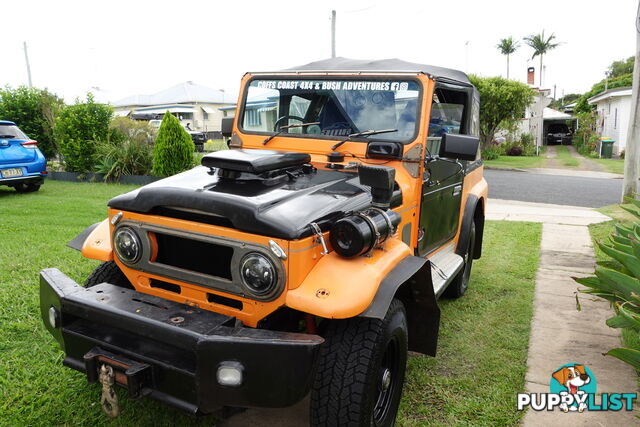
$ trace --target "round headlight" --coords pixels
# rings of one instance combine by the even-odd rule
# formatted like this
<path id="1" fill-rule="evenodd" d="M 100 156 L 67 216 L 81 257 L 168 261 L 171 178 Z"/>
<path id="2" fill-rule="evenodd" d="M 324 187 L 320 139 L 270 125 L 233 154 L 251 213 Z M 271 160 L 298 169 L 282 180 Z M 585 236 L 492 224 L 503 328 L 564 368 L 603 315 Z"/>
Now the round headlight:
<path id="1" fill-rule="evenodd" d="M 257 296 L 265 296 L 274 290 L 278 279 L 276 270 L 272 262 L 265 256 L 259 253 L 249 253 L 241 260 L 240 267 L 242 282 L 251 293 Z"/>
<path id="2" fill-rule="evenodd" d="M 142 252 L 142 248 L 140 239 L 134 230 L 129 227 L 124 226 L 117 229 L 114 236 L 114 245 L 117 255 L 123 262 L 130 263 L 134 263 L 139 260 Z"/>

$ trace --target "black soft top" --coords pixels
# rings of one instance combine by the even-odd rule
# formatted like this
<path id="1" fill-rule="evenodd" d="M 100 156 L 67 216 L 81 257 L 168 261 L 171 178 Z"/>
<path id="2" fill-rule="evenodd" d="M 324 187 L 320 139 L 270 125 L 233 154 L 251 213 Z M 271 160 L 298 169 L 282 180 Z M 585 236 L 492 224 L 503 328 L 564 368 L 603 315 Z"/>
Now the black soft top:
<path id="1" fill-rule="evenodd" d="M 340 57 L 327 59 L 313 62 L 303 65 L 290 68 L 282 71 L 287 72 L 305 71 L 306 72 L 313 71 L 330 72 L 349 71 L 376 72 L 374 71 L 391 72 L 408 72 L 423 73 L 431 76 L 435 78 L 447 79 L 466 84 L 471 85 L 467 75 L 462 71 L 424 64 L 420 64 L 404 61 L 396 58 L 376 60 L 359 60 Z"/>

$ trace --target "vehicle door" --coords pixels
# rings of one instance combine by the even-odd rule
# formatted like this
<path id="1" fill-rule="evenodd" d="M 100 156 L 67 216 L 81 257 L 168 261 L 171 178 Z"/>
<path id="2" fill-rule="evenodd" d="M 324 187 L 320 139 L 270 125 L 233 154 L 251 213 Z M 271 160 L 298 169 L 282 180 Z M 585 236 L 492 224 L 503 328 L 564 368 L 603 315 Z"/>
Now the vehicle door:
<path id="1" fill-rule="evenodd" d="M 418 253 L 423 256 L 428 254 L 456 236 L 460 217 L 460 213 L 465 164 L 454 159 L 441 158 L 437 157 L 442 136 L 447 133 L 452 134 L 473 134 L 474 124 L 472 120 L 471 107 L 474 102 L 480 102 L 474 98 L 472 88 L 448 83 L 438 83 L 434 92 L 429 122 L 429 127 L 425 157 L 426 164 L 423 179 L 421 207 L 418 236 Z"/>

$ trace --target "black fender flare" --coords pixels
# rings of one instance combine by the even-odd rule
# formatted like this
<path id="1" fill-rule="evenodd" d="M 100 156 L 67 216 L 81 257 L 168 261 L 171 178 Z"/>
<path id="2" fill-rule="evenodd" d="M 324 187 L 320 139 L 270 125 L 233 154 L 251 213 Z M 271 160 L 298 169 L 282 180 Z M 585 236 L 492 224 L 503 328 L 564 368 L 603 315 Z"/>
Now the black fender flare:
<path id="1" fill-rule="evenodd" d="M 470 194 L 467 199 L 463 215 L 462 224 L 460 230 L 460 235 L 455 253 L 463 257 L 464 257 L 467 252 L 469 241 L 469 234 L 474 220 L 476 224 L 476 237 L 475 246 L 473 250 L 473 258 L 477 259 L 481 257 L 482 244 L 484 224 L 484 215 L 482 203 L 475 194 Z M 480 202 L 480 215 L 476 214 L 478 205 Z"/>
<path id="2" fill-rule="evenodd" d="M 431 274 L 431 262 L 424 258 L 413 256 L 407 256 L 394 267 L 381 282 L 377 292 L 370 306 L 362 313 L 360 317 L 383 319 L 394 297 L 400 299 L 403 303 L 407 312 L 409 336 L 408 341 L 409 350 L 433 356 L 436 354 L 440 317 L 440 310 L 434 292 Z"/>
<path id="3" fill-rule="evenodd" d="M 102 222 L 98 222 L 88 227 L 68 243 L 67 246 L 76 250 L 81 251 L 84 243 L 93 230 Z"/>

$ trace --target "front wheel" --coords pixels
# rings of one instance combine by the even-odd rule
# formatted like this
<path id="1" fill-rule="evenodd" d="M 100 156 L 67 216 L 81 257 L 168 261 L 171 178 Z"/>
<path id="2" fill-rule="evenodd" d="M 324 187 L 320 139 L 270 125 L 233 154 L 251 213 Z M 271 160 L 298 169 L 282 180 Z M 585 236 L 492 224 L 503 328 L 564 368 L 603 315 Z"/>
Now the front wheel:
<path id="1" fill-rule="evenodd" d="M 124 288 L 130 289 L 134 289 L 134 288 L 127 278 L 114 261 L 108 261 L 100 264 L 87 279 L 84 286 L 88 288 L 105 282 Z"/>
<path id="2" fill-rule="evenodd" d="M 311 392 L 311 426 L 390 426 L 394 425 L 401 395 L 406 367 L 408 338 L 406 314 L 403 304 L 394 298 L 384 319 L 355 318 L 330 321 L 323 335 L 325 341 L 320 351 L 318 366 Z"/>

